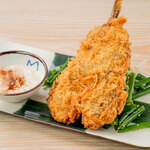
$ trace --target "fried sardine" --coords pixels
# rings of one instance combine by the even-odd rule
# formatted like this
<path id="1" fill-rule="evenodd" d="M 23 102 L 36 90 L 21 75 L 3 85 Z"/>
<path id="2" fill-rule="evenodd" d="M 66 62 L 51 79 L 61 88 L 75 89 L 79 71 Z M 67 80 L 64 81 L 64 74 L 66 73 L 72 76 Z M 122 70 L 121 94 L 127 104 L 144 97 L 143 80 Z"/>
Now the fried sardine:
<path id="1" fill-rule="evenodd" d="M 51 113 L 51 114 L 56 121 L 68 124 L 73 123 L 79 118 L 80 114 L 82 118 L 82 122 L 85 128 L 96 129 L 102 126 L 113 122 L 117 115 L 121 113 L 125 105 L 127 96 L 127 92 L 125 90 L 126 78 L 126 74 L 129 68 L 130 60 L 130 45 L 128 32 L 123 28 L 123 24 L 127 21 L 125 17 L 120 17 L 118 18 L 110 18 L 107 23 L 101 26 L 98 26 L 91 30 L 85 39 L 81 43 L 80 49 L 77 52 L 77 56 L 68 63 L 68 67 L 64 69 L 54 83 L 51 90 L 50 89 L 49 97 L 47 100 Z"/>

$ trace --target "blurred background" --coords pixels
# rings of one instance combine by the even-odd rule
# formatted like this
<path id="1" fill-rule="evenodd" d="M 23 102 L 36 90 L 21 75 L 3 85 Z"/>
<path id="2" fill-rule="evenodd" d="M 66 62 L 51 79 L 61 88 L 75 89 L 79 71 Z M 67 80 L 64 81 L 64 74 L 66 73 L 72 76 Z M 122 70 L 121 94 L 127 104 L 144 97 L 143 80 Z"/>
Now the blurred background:
<path id="1" fill-rule="evenodd" d="M 78 47 L 79 43 L 94 26 L 102 24 L 106 22 L 110 15 L 113 7 L 114 0 L 24 0 L 0 0 L 0 38 L 5 39 L 24 44 L 49 50 L 53 50 L 61 53 L 65 53 L 75 55 L 76 51 Z M 132 43 L 133 50 L 140 53 L 143 48 L 145 52 L 150 52 L 150 0 L 124 0 L 122 6 L 122 10 L 120 15 L 124 15 L 129 19 L 125 26 L 129 32 L 130 36 L 130 40 Z"/>

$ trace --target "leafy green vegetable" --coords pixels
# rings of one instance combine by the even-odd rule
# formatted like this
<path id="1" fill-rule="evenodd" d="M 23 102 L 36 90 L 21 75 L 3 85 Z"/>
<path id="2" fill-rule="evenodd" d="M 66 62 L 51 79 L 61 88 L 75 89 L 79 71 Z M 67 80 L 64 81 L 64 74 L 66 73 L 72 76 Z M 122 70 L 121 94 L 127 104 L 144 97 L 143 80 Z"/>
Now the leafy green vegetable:
<path id="1" fill-rule="evenodd" d="M 126 132 L 140 129 L 150 127 L 150 122 L 141 122 L 143 123 L 139 123 L 132 125 L 128 126 L 121 130 L 118 130 L 118 133 Z"/>
<path id="2" fill-rule="evenodd" d="M 144 79 L 147 78 L 143 75 L 139 73 L 138 73 L 136 77 L 136 81 L 137 80 L 139 81 Z M 150 85 L 150 83 L 149 81 L 146 85 L 148 85 L 146 86 Z"/>
<path id="3" fill-rule="evenodd" d="M 150 104 L 142 102 L 136 101 L 133 102 L 138 105 L 143 105 L 145 108 L 145 112 L 139 117 L 132 121 L 132 122 L 136 123 L 145 122 L 150 122 Z"/>
<path id="4" fill-rule="evenodd" d="M 130 100 L 132 100 L 132 96 L 134 88 L 135 79 L 136 75 L 135 73 L 131 72 L 128 76 L 128 82 L 127 82 L 129 87 L 128 94 L 127 101 Z"/>
<path id="5" fill-rule="evenodd" d="M 125 119 L 124 119 L 118 128 L 118 130 L 125 128 L 125 127 L 135 119 L 141 115 L 145 110 L 145 107 L 143 106 L 138 107 L 140 108 L 136 108 L 136 111 L 135 111 Z"/>
<path id="6" fill-rule="evenodd" d="M 72 58 L 68 58 L 66 62 L 64 63 L 66 64 L 61 65 L 57 68 L 52 70 L 51 72 L 52 76 L 50 76 L 50 77 L 46 79 L 45 83 L 42 85 L 45 86 L 52 87 L 53 83 L 56 79 L 67 66 L 68 65 L 68 61 L 72 60 L 70 59 Z"/>
<path id="7" fill-rule="evenodd" d="M 135 99 L 142 96 L 147 94 L 150 93 L 150 87 L 148 88 L 147 88 L 139 92 L 137 92 L 134 94 L 133 94 L 132 98 Z"/>
<path id="8" fill-rule="evenodd" d="M 54 66 L 59 66 L 65 63 L 69 57 L 70 57 L 72 56 L 67 56 L 62 54 L 56 53 L 55 52 L 55 56 L 52 63 L 53 63 Z"/>
<path id="9" fill-rule="evenodd" d="M 81 131 L 85 131 L 86 130 L 81 122 L 81 118 L 80 118 L 74 123 L 67 126 L 66 125 L 62 123 L 56 122 L 50 114 L 50 111 L 47 104 L 42 102 L 35 101 L 30 99 L 28 99 L 28 100 L 23 106 L 23 107 L 13 114 L 15 114 L 19 116 L 23 116 L 27 118 L 34 119 L 32 120 L 37 120 L 43 122 L 45 122 L 49 124 L 62 127 L 67 128 L 71 128 L 75 130 Z"/>
<path id="10" fill-rule="evenodd" d="M 124 108 L 123 113 L 119 121 L 119 124 L 123 124 L 121 123 L 132 113 L 139 107 L 139 105 L 133 104 L 134 105 L 125 106 L 127 107 L 126 110 Z"/>
<path id="11" fill-rule="evenodd" d="M 136 80 L 141 80 L 147 78 L 145 76 L 139 73 L 138 73 L 136 77 Z"/>
<path id="12" fill-rule="evenodd" d="M 145 78 L 141 80 L 140 81 L 135 83 L 135 87 L 138 87 L 142 85 L 150 82 L 150 77 L 146 78 Z"/>

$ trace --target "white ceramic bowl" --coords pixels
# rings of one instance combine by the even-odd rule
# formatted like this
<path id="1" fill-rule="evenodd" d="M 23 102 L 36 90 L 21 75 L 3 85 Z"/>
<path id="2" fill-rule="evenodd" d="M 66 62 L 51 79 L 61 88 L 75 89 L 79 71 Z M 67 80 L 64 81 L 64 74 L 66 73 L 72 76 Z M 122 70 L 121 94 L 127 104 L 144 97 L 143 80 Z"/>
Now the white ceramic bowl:
<path id="1" fill-rule="evenodd" d="M 22 64 L 23 65 L 27 65 L 27 64 L 31 66 L 32 67 L 37 70 L 40 75 L 40 79 L 38 84 L 33 88 L 27 91 L 19 93 L 10 94 L 6 94 L 0 93 L 0 100 L 2 100 L 10 102 L 18 102 L 22 100 L 26 99 L 30 97 L 36 92 L 37 92 L 45 81 L 47 77 L 48 73 L 48 69 L 46 64 L 43 59 L 36 55 L 25 51 L 21 51 L 17 50 L 18 51 L 10 51 L 0 52 L 0 67 L 4 67 L 12 65 Z"/>

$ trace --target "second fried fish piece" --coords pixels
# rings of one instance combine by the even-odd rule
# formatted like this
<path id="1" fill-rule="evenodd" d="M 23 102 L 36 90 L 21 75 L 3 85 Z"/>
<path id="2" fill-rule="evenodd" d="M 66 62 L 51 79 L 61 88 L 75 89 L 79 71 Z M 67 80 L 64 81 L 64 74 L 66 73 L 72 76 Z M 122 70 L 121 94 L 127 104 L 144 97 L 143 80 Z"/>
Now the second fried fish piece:
<path id="1" fill-rule="evenodd" d="M 120 114 L 122 111 L 126 102 L 127 94 L 124 89 L 125 89 L 126 74 L 128 70 L 130 61 L 130 48 L 129 37 L 128 32 L 121 26 L 126 22 L 126 18 L 122 17 L 109 19 L 107 23 L 101 26 L 96 27 L 91 31 L 90 31 L 85 40 L 82 41 L 80 48 L 77 53 L 77 57 L 72 59 L 72 61 L 68 63 L 68 67 L 64 69 L 62 73 L 54 83 L 50 92 L 47 100 L 51 113 L 51 114 L 56 121 L 66 123 L 68 124 L 73 123 L 78 119 L 81 114 L 82 118 L 82 123 L 84 124 L 85 128 L 96 129 L 100 127 L 105 124 L 112 123 L 118 114 Z"/>
<path id="2" fill-rule="evenodd" d="M 77 60 L 77 70 L 78 74 L 79 82 L 82 86 L 81 91 L 83 90 L 78 97 L 78 100 L 80 104 L 80 108 L 82 115 L 82 122 L 86 128 L 96 129 L 106 124 L 113 122 L 117 115 L 121 113 L 123 109 L 126 102 L 127 94 L 125 90 L 126 78 L 126 74 L 129 68 L 130 60 L 130 48 L 129 37 L 128 32 L 121 26 L 126 22 L 126 18 L 120 17 L 116 19 L 110 19 L 105 25 L 96 27 L 88 35 L 86 39 L 82 42 L 81 47 L 76 58 Z"/>

